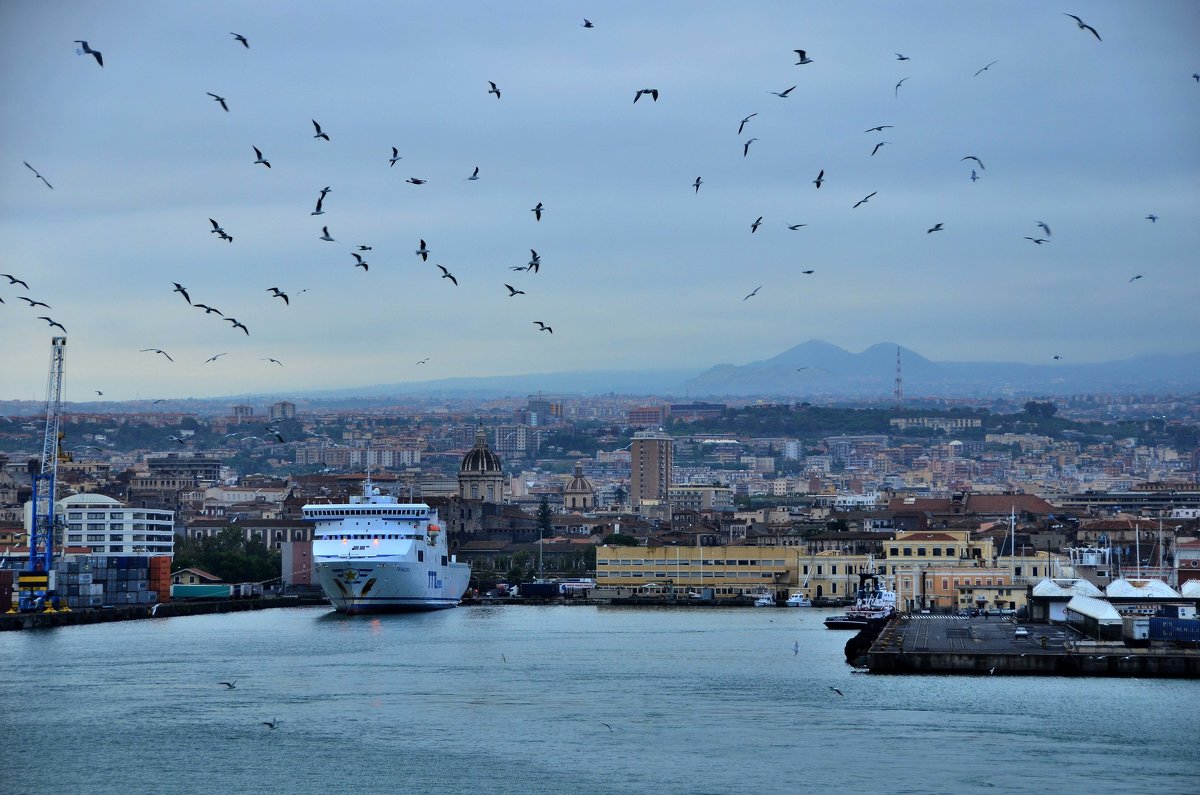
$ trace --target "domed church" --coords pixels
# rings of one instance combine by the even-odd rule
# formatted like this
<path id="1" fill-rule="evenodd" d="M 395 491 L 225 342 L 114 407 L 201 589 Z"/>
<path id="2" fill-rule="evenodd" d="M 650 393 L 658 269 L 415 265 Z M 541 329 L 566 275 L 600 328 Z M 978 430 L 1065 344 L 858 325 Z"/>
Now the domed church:
<path id="1" fill-rule="evenodd" d="M 491 503 L 498 503 L 502 501 L 504 493 L 505 479 L 500 458 L 488 448 L 486 431 L 481 426 L 476 430 L 475 445 L 463 458 L 458 476 L 459 498 L 466 500 L 480 500 Z"/>
<path id="2" fill-rule="evenodd" d="M 584 512 L 594 510 L 596 497 L 595 488 L 591 482 L 583 476 L 582 465 L 577 463 L 575 467 L 574 477 L 567 484 L 563 492 L 563 507 L 569 511 L 577 511 Z"/>

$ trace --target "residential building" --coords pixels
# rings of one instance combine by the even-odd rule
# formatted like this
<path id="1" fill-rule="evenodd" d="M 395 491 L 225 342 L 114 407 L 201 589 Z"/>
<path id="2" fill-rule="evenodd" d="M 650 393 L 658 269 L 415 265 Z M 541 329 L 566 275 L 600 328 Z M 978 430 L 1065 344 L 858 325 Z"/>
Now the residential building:
<path id="1" fill-rule="evenodd" d="M 631 444 L 630 502 L 634 508 L 638 508 L 644 501 L 653 501 L 657 503 L 664 503 L 668 502 L 673 460 L 672 437 L 660 431 L 642 431 L 635 434 Z"/>

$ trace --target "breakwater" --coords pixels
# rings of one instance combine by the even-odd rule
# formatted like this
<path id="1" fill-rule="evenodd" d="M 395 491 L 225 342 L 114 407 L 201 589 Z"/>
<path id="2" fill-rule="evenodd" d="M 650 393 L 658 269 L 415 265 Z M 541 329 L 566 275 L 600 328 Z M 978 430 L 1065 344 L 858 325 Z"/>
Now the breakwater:
<path id="1" fill-rule="evenodd" d="M 251 599 L 167 602 L 150 605 L 126 605 L 109 608 L 89 609 L 50 612 L 6 613 L 0 614 L 0 631 L 47 628 L 156 618 L 241 612 L 279 608 L 328 605 L 328 601 L 320 596 L 290 597 L 286 596 Z"/>

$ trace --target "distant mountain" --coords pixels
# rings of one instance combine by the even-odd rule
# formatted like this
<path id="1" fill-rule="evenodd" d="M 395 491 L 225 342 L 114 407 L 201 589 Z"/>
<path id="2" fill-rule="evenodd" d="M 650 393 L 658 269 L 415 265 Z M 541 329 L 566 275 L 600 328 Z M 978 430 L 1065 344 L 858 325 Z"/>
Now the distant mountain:
<path id="1" fill-rule="evenodd" d="M 800 344 L 772 358 L 740 366 L 720 364 L 684 383 L 685 390 L 692 395 L 727 396 L 805 395 L 820 394 L 862 398 L 871 396 L 890 397 L 895 387 L 896 353 L 899 348 L 905 396 L 975 397 L 1007 394 L 1028 395 L 1084 393 L 1189 392 L 1200 390 L 1200 352 L 1176 355 L 1152 355 L 1105 363 L 1071 364 L 1060 360 L 1042 364 L 995 362 L 935 362 L 899 345 L 881 342 L 855 354 L 820 340 Z"/>
<path id="2" fill-rule="evenodd" d="M 649 370 L 570 371 L 566 372 L 484 377 L 464 377 L 330 390 L 316 390 L 294 393 L 295 397 L 314 399 L 359 398 L 374 398 L 401 395 L 454 398 L 473 397 L 504 397 L 521 396 L 543 392 L 556 395 L 642 394 L 672 394 L 682 390 L 681 384 L 696 376 L 696 369 L 659 369 Z"/>

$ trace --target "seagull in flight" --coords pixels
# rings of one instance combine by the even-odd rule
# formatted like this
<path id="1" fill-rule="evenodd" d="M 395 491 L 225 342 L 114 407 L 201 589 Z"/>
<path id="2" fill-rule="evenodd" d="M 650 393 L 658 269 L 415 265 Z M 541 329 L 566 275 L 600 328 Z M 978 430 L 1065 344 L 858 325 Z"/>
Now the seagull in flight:
<path id="1" fill-rule="evenodd" d="M 89 54 L 93 56 L 98 64 L 103 68 L 103 61 L 101 52 L 90 48 L 87 42 L 82 40 L 76 40 L 75 43 L 81 44 L 81 48 L 76 50 L 78 54 Z"/>
<path id="2" fill-rule="evenodd" d="M 795 231 L 799 229 L 808 225 L 804 223 L 800 223 L 796 224 L 788 224 L 787 227 L 790 230 Z"/>
<path id="3" fill-rule="evenodd" d="M 249 333 L 247 327 L 235 318 L 222 318 L 228 322 L 231 322 L 233 329 L 241 328 L 248 337 Z"/>
<path id="4" fill-rule="evenodd" d="M 1131 283 L 1136 280 L 1142 279 L 1143 278 L 1143 274 L 1137 274 L 1129 279 L 1129 283 Z"/>
<path id="5" fill-rule="evenodd" d="M 252 146 L 254 150 L 256 155 L 256 159 L 253 164 L 260 164 L 264 165 L 268 168 L 272 168 L 269 162 L 263 158 L 262 152 L 256 147 Z"/>
<path id="6" fill-rule="evenodd" d="M 943 231 L 943 222 L 938 222 L 931 228 L 927 230 L 927 234 L 938 231 Z"/>
<path id="7" fill-rule="evenodd" d="M 273 730 L 277 728 L 279 722 L 277 717 L 270 722 L 263 721 L 262 724 Z"/>
<path id="8" fill-rule="evenodd" d="M 611 725 L 605 722 L 600 722 L 600 725 L 602 725 L 609 729 L 610 732 L 613 732 L 614 730 Z"/>
<path id="9" fill-rule="evenodd" d="M 140 352 L 152 352 L 163 355 L 165 357 L 170 361 L 174 361 L 172 357 L 170 357 L 168 353 L 160 349 L 154 348 L 148 348 L 146 349 L 141 349 Z"/>
<path id="10" fill-rule="evenodd" d="M 24 165 L 28 168 L 34 173 L 36 178 L 42 181 L 49 189 L 53 190 L 53 186 L 32 166 L 27 162 L 23 161 Z"/>
<path id="11" fill-rule="evenodd" d="M 223 316 L 223 313 L 219 310 L 213 307 L 201 303 L 197 303 L 192 306 L 205 310 L 206 315 L 214 313 Z"/>
<path id="12" fill-rule="evenodd" d="M 51 327 L 57 327 L 61 329 L 64 333 L 68 333 L 64 326 L 50 318 L 45 316 L 39 316 L 38 319 L 46 320 Z"/>
<path id="13" fill-rule="evenodd" d="M 173 441 L 186 446 L 186 440 L 180 437 L 171 434 L 168 438 Z"/>
<path id="14" fill-rule="evenodd" d="M 695 193 L 698 193 L 699 187 L 701 186 L 702 182 L 701 178 L 698 176 L 693 184 L 693 186 Z"/>
<path id="15" fill-rule="evenodd" d="M 414 253 L 421 257 L 423 261 L 427 261 L 428 256 L 429 252 L 423 239 L 420 239 L 419 243 L 419 247 Z"/>
<path id="16" fill-rule="evenodd" d="M 754 296 L 759 292 L 763 285 L 757 287 L 743 298 L 743 302 Z"/>
<path id="17" fill-rule="evenodd" d="M 490 87 L 488 94 L 494 94 L 498 100 L 501 96 L 501 93 L 494 82 L 488 80 Z"/>
<path id="18" fill-rule="evenodd" d="M 799 61 L 794 65 L 803 65 L 808 64 L 813 62 L 813 60 L 808 58 L 805 50 L 797 49 L 792 51 L 799 56 Z"/>
<path id="19" fill-rule="evenodd" d="M 411 184 L 418 185 L 426 184 L 427 180 L 419 178 L 414 177 L 410 177 L 405 181 Z"/>
<path id="20" fill-rule="evenodd" d="M 976 172 L 972 169 L 970 178 L 972 182 L 978 181 L 979 177 Z"/>
<path id="21" fill-rule="evenodd" d="M 994 60 L 988 64 L 984 67 L 978 70 L 973 76 L 978 76 L 989 69 L 993 65 L 998 62 L 998 60 Z"/>
<path id="22" fill-rule="evenodd" d="M 553 329 L 549 326 L 540 321 L 533 321 L 533 323 L 539 326 L 539 331 L 547 331 L 553 335 Z"/>
<path id="23" fill-rule="evenodd" d="M 210 217 L 210 222 L 214 228 L 209 233 L 220 234 L 224 234 L 225 230 L 222 228 L 218 222 L 211 218 Z"/>
<path id="24" fill-rule="evenodd" d="M 228 355 L 226 351 L 225 353 L 220 353 L 213 356 L 207 359 L 203 364 L 205 364 L 216 361 L 218 359 L 223 356 Z"/>
<path id="25" fill-rule="evenodd" d="M 422 365 L 427 363 L 430 359 L 430 357 L 425 357 L 425 358 L 415 363 L 417 365 Z"/>
<path id="26" fill-rule="evenodd" d="M 810 275 L 815 273 L 815 270 L 811 269 L 805 269 L 807 270 L 802 270 L 801 273 L 806 275 Z"/>
<path id="27" fill-rule="evenodd" d="M 314 210 L 310 215 L 321 215 L 325 213 L 322 208 L 323 200 L 326 194 L 326 191 L 321 191 Z"/>
<path id="28" fill-rule="evenodd" d="M 745 124 L 749 122 L 751 118 L 752 118 L 759 114 L 755 113 L 751 113 L 740 122 L 738 130 L 738 135 L 741 134 Z"/>
<path id="29" fill-rule="evenodd" d="M 471 175 L 466 178 L 466 181 L 477 181 L 479 178 L 479 168 L 477 165 Z"/>
<path id="30" fill-rule="evenodd" d="M 1045 233 L 1049 238 L 1051 235 L 1051 230 L 1045 222 L 1040 221 L 1036 223 Z"/>
<path id="31" fill-rule="evenodd" d="M 235 679 L 230 682 L 220 682 L 217 684 L 224 685 L 228 689 L 235 689 L 236 685 L 237 679 Z"/>
<path id="32" fill-rule="evenodd" d="M 646 94 L 650 95 L 653 101 L 656 102 L 659 94 L 659 89 L 641 89 L 636 92 L 633 102 L 636 103 L 642 95 Z"/>
<path id="33" fill-rule="evenodd" d="M 322 230 L 323 234 L 318 239 L 328 242 L 336 242 L 330 235 L 327 226 L 323 226 Z"/>
<path id="34" fill-rule="evenodd" d="M 910 60 L 912 59 L 907 56 L 905 56 L 899 53 L 895 53 L 896 56 L 898 61 L 903 61 Z"/>
<path id="35" fill-rule="evenodd" d="M 510 285 L 506 284 L 504 285 L 509 291 L 509 297 L 513 297 L 519 294 L 526 294 L 523 290 L 518 290 Z"/>
<path id="36" fill-rule="evenodd" d="M 1089 31 L 1096 37 L 1098 41 L 1102 41 L 1101 37 L 1095 29 L 1085 23 L 1078 16 L 1064 12 L 1064 15 L 1068 16 L 1074 19 L 1079 29 Z M 85 48 L 86 50 L 86 43 Z"/>
<path id="37" fill-rule="evenodd" d="M 437 266 L 442 272 L 441 278 L 450 279 L 454 285 L 458 286 L 457 280 L 452 273 L 448 271 L 448 269 L 438 263 Z"/>
<path id="38" fill-rule="evenodd" d="M 179 283 L 173 282 L 174 286 L 173 292 L 177 292 L 181 294 L 190 305 L 191 303 L 190 298 L 185 288 Z"/>
<path id="39" fill-rule="evenodd" d="M 898 91 L 901 86 L 905 81 L 909 79 L 909 77 L 905 77 L 896 83 L 894 89 L 894 96 L 898 98 Z"/>
<path id="40" fill-rule="evenodd" d="M 26 289 L 29 289 L 26 282 L 10 274 L 0 274 L 0 275 L 8 279 L 9 279 L 9 285 L 20 284 Z"/>
<path id="41" fill-rule="evenodd" d="M 529 210 L 535 214 L 535 220 L 540 221 L 543 208 L 543 203 L 539 202 L 535 207 Z"/>
<path id="42" fill-rule="evenodd" d="M 745 157 L 748 153 L 748 151 L 750 144 L 758 140 L 757 138 L 752 138 L 747 140 L 744 144 L 743 156 Z"/>
<path id="43" fill-rule="evenodd" d="M 886 141 L 883 141 L 876 144 L 870 156 L 874 156 L 876 153 L 882 146 L 891 143 Z"/>
<path id="44" fill-rule="evenodd" d="M 590 21 L 584 17 L 582 24 L 581 22 L 581 27 L 588 28 L 594 28 L 594 24 Z"/>
<path id="45" fill-rule="evenodd" d="M 219 96 L 210 92 L 206 92 L 206 94 L 214 99 L 214 101 L 218 102 L 225 111 L 229 112 L 226 102 L 225 98 Z"/>
<path id="46" fill-rule="evenodd" d="M 328 134 L 323 132 L 319 123 L 312 119 L 312 123 L 314 127 L 316 132 L 313 138 L 322 138 L 326 140 L 326 141 L 330 141 L 330 138 Z"/>
<path id="47" fill-rule="evenodd" d="M 856 208 L 862 204 L 867 203 L 870 198 L 876 195 L 877 191 L 873 192 L 857 202 L 852 208 Z"/>
<path id="48" fill-rule="evenodd" d="M 231 32 L 230 35 L 234 37 L 236 41 L 242 43 L 245 48 L 249 48 L 248 40 L 243 35 Z"/>
<path id="49" fill-rule="evenodd" d="M 280 298 L 284 301 L 285 305 L 290 305 L 289 296 L 285 293 L 277 288 L 270 288 L 270 290 L 274 291 L 272 297 Z"/>
<path id="50" fill-rule="evenodd" d="M 526 268 L 527 270 L 531 268 L 536 274 L 540 267 L 540 257 L 534 249 L 530 249 L 531 253 L 531 258 Z"/>
<path id="51" fill-rule="evenodd" d="M 831 686 L 828 686 L 830 690 L 836 693 L 840 696 L 844 696 L 844 693 L 839 689 L 835 687 Z"/>
<path id="52" fill-rule="evenodd" d="M 1157 216 L 1153 214 L 1148 214 L 1145 218 L 1146 220 L 1150 220 L 1153 224 L 1154 223 L 1158 220 L 1158 216 Z"/>
<path id="53" fill-rule="evenodd" d="M 1047 239 L 1030 237 L 1031 236 L 1026 236 L 1023 238 L 1033 242 L 1038 245 L 1040 245 L 1046 242 L 1050 242 Z"/>
<path id="54" fill-rule="evenodd" d="M 359 245 L 358 248 L 359 251 L 372 251 L 373 247 L 372 246 L 364 245 Z"/>
<path id="55" fill-rule="evenodd" d="M 874 127 L 863 132 L 867 133 L 875 131 L 881 132 L 885 129 L 894 127 L 892 125 L 881 125 Z"/>
<path id="56" fill-rule="evenodd" d="M 369 272 L 369 265 L 359 254 L 355 252 L 351 252 L 352 256 L 356 259 L 355 267 L 362 267 L 365 271 Z"/>
<path id="57" fill-rule="evenodd" d="M 974 156 L 966 156 L 962 158 L 961 157 L 960 161 L 971 160 L 975 161 L 979 166 L 981 170 L 986 170 L 986 168 L 982 162 L 978 157 Z"/>
<path id="58" fill-rule="evenodd" d="M 781 92 L 770 91 L 766 92 L 777 96 L 781 98 L 787 98 L 790 93 L 797 87 L 794 85 L 788 88 Z"/>
<path id="59" fill-rule="evenodd" d="M 392 156 L 389 160 L 389 167 L 394 167 L 394 166 L 398 160 L 403 159 L 399 156 L 397 147 L 392 147 Z"/>
<path id="60" fill-rule="evenodd" d="M 18 296 L 19 299 L 24 300 L 28 303 L 31 308 L 37 306 L 42 306 L 48 308 L 52 308 L 49 304 L 29 298 L 25 296 Z"/>
<path id="61" fill-rule="evenodd" d="M 824 180 L 824 170 L 822 169 L 819 173 L 816 179 L 813 182 L 819 190 Z"/>
<path id="62" fill-rule="evenodd" d="M 1052 356 L 1053 361 L 1054 360 L 1061 360 L 1062 356 L 1057 354 Z"/>
<path id="63" fill-rule="evenodd" d="M 262 360 L 275 363 L 280 366 L 283 366 L 282 362 L 276 359 L 270 357 L 266 357 Z"/>
<path id="64" fill-rule="evenodd" d="M 763 217 L 759 216 L 756 220 L 751 226 L 751 230 L 752 234 L 757 231 L 757 228 L 761 225 Z"/>

